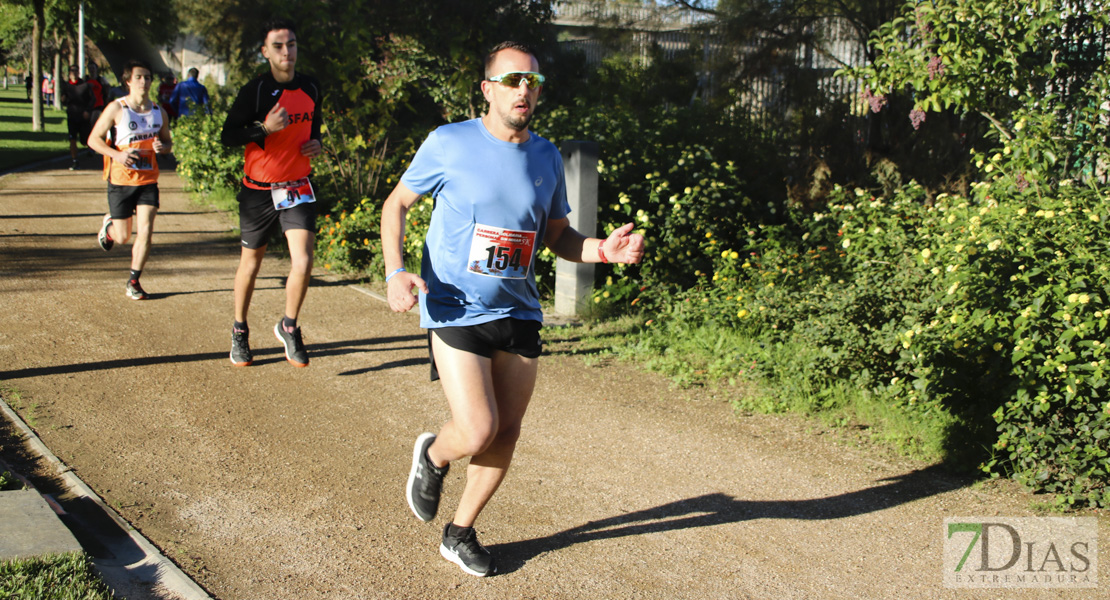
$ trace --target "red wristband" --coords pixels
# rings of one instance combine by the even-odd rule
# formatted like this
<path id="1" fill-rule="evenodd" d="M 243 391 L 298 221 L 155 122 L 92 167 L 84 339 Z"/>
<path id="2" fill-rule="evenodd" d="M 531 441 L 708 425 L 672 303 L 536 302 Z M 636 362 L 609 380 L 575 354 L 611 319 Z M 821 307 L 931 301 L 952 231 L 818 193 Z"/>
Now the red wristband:
<path id="1" fill-rule="evenodd" d="M 603 242 L 600 242 L 597 248 L 599 257 L 602 263 L 607 263 L 609 262 L 606 257 L 603 251 Z"/>

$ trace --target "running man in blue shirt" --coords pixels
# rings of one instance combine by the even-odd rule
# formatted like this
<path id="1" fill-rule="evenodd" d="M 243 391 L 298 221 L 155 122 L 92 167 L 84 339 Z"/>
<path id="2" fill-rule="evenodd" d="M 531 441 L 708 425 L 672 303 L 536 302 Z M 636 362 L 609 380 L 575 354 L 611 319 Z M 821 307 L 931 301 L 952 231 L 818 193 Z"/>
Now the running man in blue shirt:
<path id="1" fill-rule="evenodd" d="M 418 302 L 412 291 L 419 288 L 421 326 L 428 329 L 432 379 L 440 378 L 452 416 L 437 434 L 425 433 L 417 438 L 406 493 L 409 506 L 419 519 L 430 522 L 437 513 L 443 479 L 452 461 L 470 457 L 465 488 L 451 523 L 446 523 L 439 552 L 471 575 L 484 576 L 496 571 L 492 555 L 477 541 L 473 524 L 506 475 L 536 381 L 542 317 L 533 265 L 541 242 L 561 258 L 577 262 L 639 263 L 644 253 L 644 236 L 632 233 L 632 222 L 616 230 L 607 239 L 587 238 L 570 227 L 561 155 L 553 144 L 528 130 L 544 80 L 533 52 L 521 44 L 505 41 L 487 55 L 481 89 L 490 109 L 480 118 L 444 126 L 433 131 L 419 149 L 406 173 L 383 205 L 381 229 L 390 308 L 405 313 Z M 403 242 L 407 210 L 425 193 L 435 196 L 420 276 L 403 270 Z"/>
<path id="2" fill-rule="evenodd" d="M 209 95 L 206 87 L 198 81 L 199 70 L 194 67 L 189 69 L 187 79 L 176 85 L 170 97 L 169 103 L 174 113 L 180 118 L 192 114 L 194 110 L 200 110 L 202 106 L 205 113 L 210 112 L 209 103 Z"/>

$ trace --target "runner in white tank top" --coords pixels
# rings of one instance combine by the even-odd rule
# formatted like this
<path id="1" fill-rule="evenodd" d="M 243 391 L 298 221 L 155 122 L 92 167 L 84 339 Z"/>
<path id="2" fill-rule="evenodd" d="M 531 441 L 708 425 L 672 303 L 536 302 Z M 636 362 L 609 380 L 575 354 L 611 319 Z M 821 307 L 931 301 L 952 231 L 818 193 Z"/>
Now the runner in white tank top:
<path id="1" fill-rule="evenodd" d="M 116 242 L 125 243 L 131 238 L 132 218 L 136 217 L 136 234 L 132 247 L 131 269 L 125 289 L 127 296 L 137 301 L 149 297 L 138 282 L 149 253 L 154 220 L 159 204 L 157 153 L 170 153 L 172 144 L 165 110 L 148 99 L 153 73 L 148 64 L 133 60 L 124 67 L 123 80 L 129 91 L 126 97 L 107 105 L 94 126 L 88 140 L 88 146 L 105 157 L 105 177 L 108 181 L 109 213 L 105 215 L 98 236 L 98 242 L 105 251 L 110 250 Z M 110 131 L 115 148 L 108 142 Z"/>

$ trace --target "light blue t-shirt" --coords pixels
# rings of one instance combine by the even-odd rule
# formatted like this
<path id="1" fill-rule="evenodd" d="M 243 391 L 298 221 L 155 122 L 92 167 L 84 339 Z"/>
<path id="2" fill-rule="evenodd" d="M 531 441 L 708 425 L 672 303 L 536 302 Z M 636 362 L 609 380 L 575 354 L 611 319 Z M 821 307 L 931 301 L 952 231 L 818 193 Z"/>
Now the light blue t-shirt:
<path id="1" fill-rule="evenodd" d="M 421 328 L 474 325 L 508 317 L 543 321 L 534 271 L 535 257 L 545 233 L 547 220 L 564 218 L 569 212 L 561 153 L 551 142 L 531 132 L 529 140 L 520 144 L 501 141 L 488 132 L 480 118 L 439 127 L 431 133 L 419 149 L 401 180 L 412 193 L 433 195 L 435 203 L 424 247 L 421 277 L 428 283 L 429 293 L 420 295 Z"/>

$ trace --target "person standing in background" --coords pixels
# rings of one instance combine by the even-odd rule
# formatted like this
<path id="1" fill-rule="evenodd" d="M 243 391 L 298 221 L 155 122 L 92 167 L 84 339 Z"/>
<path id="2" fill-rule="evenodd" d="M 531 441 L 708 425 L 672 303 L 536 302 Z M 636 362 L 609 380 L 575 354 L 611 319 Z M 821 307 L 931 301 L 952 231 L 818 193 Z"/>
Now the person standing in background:
<path id="1" fill-rule="evenodd" d="M 158 100 L 169 115 L 172 120 L 177 116 L 170 105 L 170 98 L 177 83 L 177 80 L 172 71 L 168 71 L 161 76 L 161 81 L 157 91 Z"/>
<path id="2" fill-rule="evenodd" d="M 108 85 L 99 72 L 99 66 L 94 62 L 89 65 L 88 72 L 88 76 L 86 80 L 89 86 L 92 97 L 91 123 L 96 123 L 105 106 L 108 99 L 107 97 Z"/>

